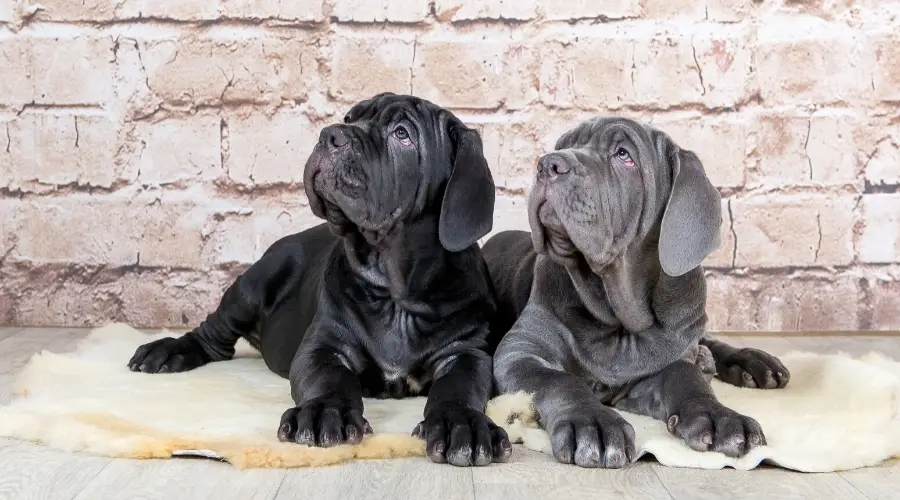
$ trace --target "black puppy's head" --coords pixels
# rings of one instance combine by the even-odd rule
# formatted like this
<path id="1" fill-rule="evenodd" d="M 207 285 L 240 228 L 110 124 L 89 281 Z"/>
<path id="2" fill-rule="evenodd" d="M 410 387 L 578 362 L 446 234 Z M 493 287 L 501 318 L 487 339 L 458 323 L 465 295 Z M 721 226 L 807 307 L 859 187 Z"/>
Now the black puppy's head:
<path id="1" fill-rule="evenodd" d="M 693 152 L 682 149 L 666 134 L 647 125 L 619 117 L 601 117 L 584 122 L 560 137 L 553 152 L 541 157 L 529 204 L 529 218 L 536 250 L 564 264 L 574 264 L 582 257 L 594 270 L 602 269 L 618 260 L 633 243 L 658 238 L 659 261 L 664 272 L 672 276 L 679 276 L 699 266 L 704 258 L 719 246 L 719 232 L 722 220 L 719 193 L 710 182 L 699 159 Z"/>
<path id="2" fill-rule="evenodd" d="M 443 247 L 450 251 L 461 251 L 491 231 L 495 195 L 492 177 L 482 150 L 482 142 L 478 132 L 467 127 L 452 113 L 428 101 L 411 96 L 383 93 L 354 105 L 344 118 L 344 123 L 331 125 L 322 129 L 319 140 L 305 166 L 304 182 L 311 209 L 316 216 L 326 219 L 339 235 L 355 230 L 376 239 L 402 226 L 430 214 L 438 216 L 438 236 Z"/>

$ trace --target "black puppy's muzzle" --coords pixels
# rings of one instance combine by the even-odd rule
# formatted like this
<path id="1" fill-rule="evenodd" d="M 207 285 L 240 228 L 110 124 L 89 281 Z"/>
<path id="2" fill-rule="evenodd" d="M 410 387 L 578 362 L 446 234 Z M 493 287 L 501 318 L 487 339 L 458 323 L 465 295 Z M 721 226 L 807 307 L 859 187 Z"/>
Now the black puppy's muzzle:
<path id="1" fill-rule="evenodd" d="M 331 152 L 336 152 L 342 150 L 350 145 L 350 137 L 345 125 L 330 125 L 321 130 L 319 140 L 319 144 L 327 150 Z"/>

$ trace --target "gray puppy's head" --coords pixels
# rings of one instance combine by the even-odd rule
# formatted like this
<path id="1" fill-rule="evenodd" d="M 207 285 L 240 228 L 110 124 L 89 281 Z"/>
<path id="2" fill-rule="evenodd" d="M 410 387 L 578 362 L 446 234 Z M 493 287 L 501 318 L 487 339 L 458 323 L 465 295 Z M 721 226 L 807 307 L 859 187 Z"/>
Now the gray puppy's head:
<path id="1" fill-rule="evenodd" d="M 720 195 L 708 179 L 700 160 L 693 152 L 682 149 L 666 134 L 645 124 L 619 117 L 599 117 L 582 123 L 559 138 L 554 151 L 541 157 L 529 202 L 529 217 L 535 249 L 566 265 L 577 265 L 582 258 L 595 272 L 616 262 L 636 243 L 651 249 L 658 243 L 659 262 L 663 271 L 670 276 L 679 276 L 699 266 L 705 257 L 718 247 L 721 218 Z"/>
<path id="2" fill-rule="evenodd" d="M 450 251 L 459 251 L 469 247 L 491 230 L 495 195 L 492 176 L 482 150 L 482 142 L 478 132 L 467 127 L 452 113 L 428 101 L 411 96 L 382 93 L 354 105 L 344 118 L 344 123 L 327 126 L 321 131 L 319 140 L 305 166 L 304 182 L 311 209 L 315 215 L 328 221 L 333 231 L 343 234 L 357 230 L 373 243 L 403 224 L 428 218 L 436 221 L 435 230 L 443 247 Z"/>

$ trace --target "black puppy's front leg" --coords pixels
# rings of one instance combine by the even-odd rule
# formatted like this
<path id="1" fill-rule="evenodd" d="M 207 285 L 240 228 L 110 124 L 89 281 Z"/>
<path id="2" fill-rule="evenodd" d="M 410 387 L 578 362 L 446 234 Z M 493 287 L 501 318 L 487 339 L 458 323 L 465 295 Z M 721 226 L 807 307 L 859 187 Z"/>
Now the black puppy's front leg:
<path id="1" fill-rule="evenodd" d="M 302 346 L 292 363 L 290 373 L 291 390 L 296 406 L 285 411 L 282 416 L 277 433 L 279 440 L 312 446 L 329 447 L 347 443 L 352 444 L 359 443 L 365 434 L 372 434 L 372 428 L 363 415 L 363 406 L 361 386 L 357 375 L 344 364 L 337 350 L 326 345 Z"/>
<path id="2" fill-rule="evenodd" d="M 616 402 L 615 407 L 628 412 L 646 415 L 665 422 L 669 432 L 681 438 L 694 450 L 720 452 L 732 457 L 744 456 L 753 448 L 767 444 L 762 429 L 755 419 L 740 414 L 721 404 L 717 399 L 699 367 L 694 363 L 681 359 L 671 364 L 655 375 L 645 378 L 633 386 L 624 398 Z"/>
<path id="3" fill-rule="evenodd" d="M 484 351 L 474 350 L 450 355 L 438 360 L 435 364 L 437 369 L 424 411 L 424 420 L 413 430 L 413 434 L 425 440 L 427 454 L 435 463 L 448 463 L 457 466 L 483 466 L 495 462 L 505 462 L 510 458 L 512 448 L 507 433 L 488 418 L 484 411 L 492 387 L 491 374 L 491 360 Z"/>
<path id="4" fill-rule="evenodd" d="M 700 340 L 700 344 L 706 346 L 710 351 L 715 361 L 717 378 L 727 383 L 740 387 L 767 389 L 784 388 L 790 380 L 790 373 L 778 358 L 762 350 L 751 348 L 737 348 L 708 336 Z"/>
<path id="5" fill-rule="evenodd" d="M 166 337 L 146 344 L 139 347 L 128 363 L 129 370 L 137 372 L 154 373 L 180 372 L 188 371 L 211 362 L 230 359 L 234 354 L 234 346 L 242 335 L 248 333 L 255 325 L 257 310 L 254 301 L 247 300 L 249 284 L 247 275 L 238 277 L 234 283 L 226 290 L 216 310 L 211 314 L 196 328 L 180 337 Z"/>

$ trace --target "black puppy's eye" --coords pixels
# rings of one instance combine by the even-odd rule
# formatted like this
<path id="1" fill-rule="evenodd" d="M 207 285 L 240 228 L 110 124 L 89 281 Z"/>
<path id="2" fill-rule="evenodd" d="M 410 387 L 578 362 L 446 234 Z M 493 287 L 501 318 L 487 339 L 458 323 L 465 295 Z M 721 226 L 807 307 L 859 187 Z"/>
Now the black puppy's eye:
<path id="1" fill-rule="evenodd" d="M 395 136 L 402 141 L 408 140 L 410 136 L 408 132 L 403 126 L 397 128 L 394 132 Z"/>
<path id="2" fill-rule="evenodd" d="M 350 121 L 350 115 L 349 113 L 344 116 L 343 121 L 345 123 L 349 123 Z"/>

